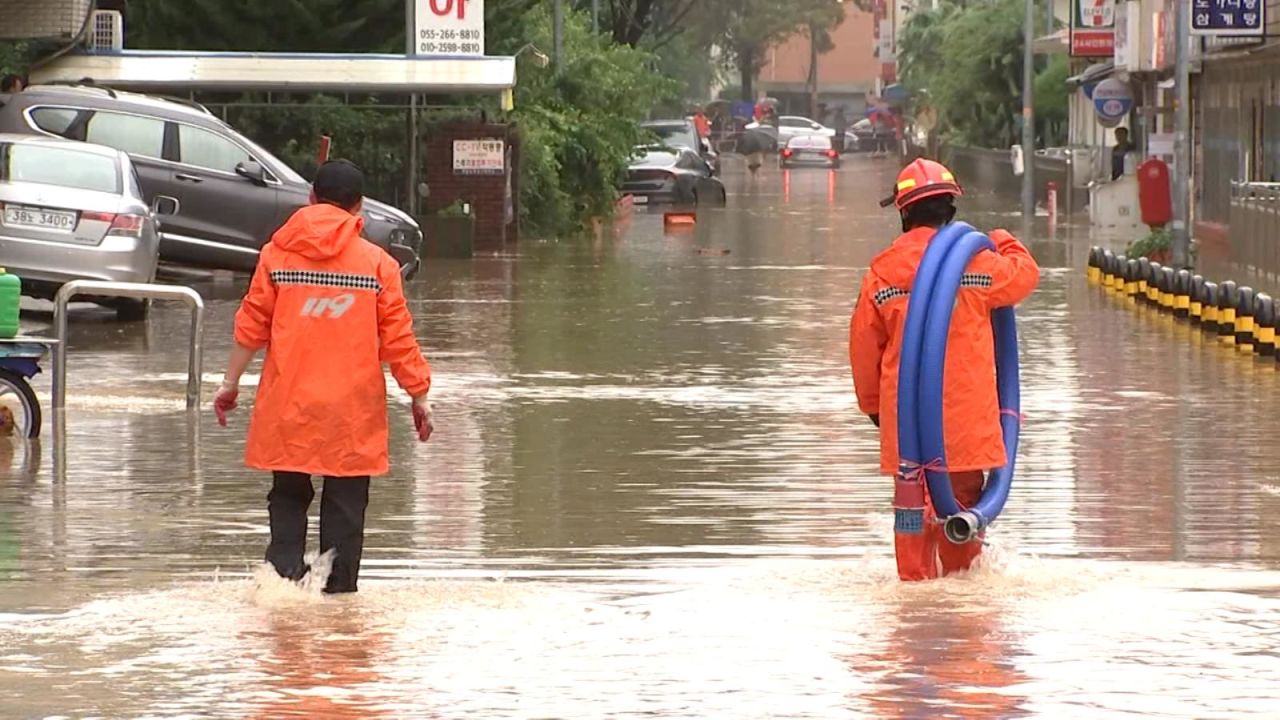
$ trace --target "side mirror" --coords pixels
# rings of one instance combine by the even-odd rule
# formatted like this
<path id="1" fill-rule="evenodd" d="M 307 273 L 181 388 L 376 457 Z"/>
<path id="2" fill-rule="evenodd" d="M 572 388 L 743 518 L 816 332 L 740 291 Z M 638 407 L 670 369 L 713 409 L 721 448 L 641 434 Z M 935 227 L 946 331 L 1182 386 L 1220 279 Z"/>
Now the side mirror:
<path id="1" fill-rule="evenodd" d="M 162 195 L 158 195 L 153 198 L 151 205 L 152 212 L 157 216 L 173 216 L 178 214 L 180 210 L 180 202 L 174 197 Z"/>
<path id="2" fill-rule="evenodd" d="M 258 163 L 254 161 L 244 161 L 237 164 L 235 168 L 236 174 L 249 180 L 259 185 L 266 185 L 266 176 L 264 168 Z"/>

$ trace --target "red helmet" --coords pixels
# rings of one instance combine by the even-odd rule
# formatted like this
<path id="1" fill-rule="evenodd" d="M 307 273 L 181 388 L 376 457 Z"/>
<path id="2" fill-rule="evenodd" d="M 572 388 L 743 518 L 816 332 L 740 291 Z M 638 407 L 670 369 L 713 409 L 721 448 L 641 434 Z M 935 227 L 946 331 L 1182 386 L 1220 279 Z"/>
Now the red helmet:
<path id="1" fill-rule="evenodd" d="M 922 158 L 912 162 L 901 171 L 894 189 L 894 194 L 881 202 L 882 208 L 894 204 L 899 210 L 903 210 L 913 203 L 922 199 L 942 195 L 961 196 L 963 193 L 952 172 L 940 163 Z"/>

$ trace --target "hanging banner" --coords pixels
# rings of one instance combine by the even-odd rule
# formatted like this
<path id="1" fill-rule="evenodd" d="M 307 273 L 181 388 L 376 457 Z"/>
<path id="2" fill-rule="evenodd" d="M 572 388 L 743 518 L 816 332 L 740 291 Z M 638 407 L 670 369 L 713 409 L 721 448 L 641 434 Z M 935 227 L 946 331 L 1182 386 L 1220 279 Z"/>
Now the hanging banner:
<path id="1" fill-rule="evenodd" d="M 1263 37 L 1265 29 L 1265 0 L 1192 0 L 1191 33 L 1197 35 L 1219 37 Z"/>
<path id="2" fill-rule="evenodd" d="M 415 48 L 417 55 L 460 55 L 483 56 L 485 51 L 484 38 L 484 0 L 414 0 Z"/>
<path id="3" fill-rule="evenodd" d="M 1070 34 L 1070 55 L 1076 57 L 1113 57 L 1115 52 L 1115 34 L 1116 4 L 1115 0 L 1072 0 L 1072 16 Z"/>

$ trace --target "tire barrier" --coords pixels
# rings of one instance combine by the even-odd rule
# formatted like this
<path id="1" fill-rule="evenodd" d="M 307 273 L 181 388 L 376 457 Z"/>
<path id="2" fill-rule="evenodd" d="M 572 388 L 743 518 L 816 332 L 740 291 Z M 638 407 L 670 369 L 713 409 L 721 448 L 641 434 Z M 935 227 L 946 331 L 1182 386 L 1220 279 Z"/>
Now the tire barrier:
<path id="1" fill-rule="evenodd" d="M 965 509 L 956 501 L 946 466 L 943 426 L 943 380 L 948 332 L 964 270 L 977 253 L 996 250 L 990 238 L 964 223 L 953 223 L 941 229 L 928 246 L 913 283 L 904 328 L 899 370 L 898 415 L 899 452 L 901 459 L 899 482 L 904 483 L 923 472 L 936 515 L 942 520 L 948 541 L 958 544 L 976 540 L 984 528 L 997 518 L 1007 499 L 1012 481 L 1019 438 L 1020 410 L 1016 317 L 1012 307 L 999 308 L 992 313 L 997 386 L 1007 461 L 1004 467 L 991 471 L 978 503 Z M 905 527 L 916 528 L 920 518 L 896 518 Z M 1114 286 L 1114 276 L 1108 276 L 1105 282 Z"/>
<path id="2" fill-rule="evenodd" d="M 1280 361 L 1280 299 L 1229 280 L 1217 283 L 1185 269 L 1176 271 L 1144 257 L 1135 259 L 1093 246 L 1089 254 L 1087 276 L 1091 285 L 1098 285 L 1108 294 L 1120 296 L 1139 305 L 1144 305 L 1196 326 L 1207 336 L 1240 352 Z"/>

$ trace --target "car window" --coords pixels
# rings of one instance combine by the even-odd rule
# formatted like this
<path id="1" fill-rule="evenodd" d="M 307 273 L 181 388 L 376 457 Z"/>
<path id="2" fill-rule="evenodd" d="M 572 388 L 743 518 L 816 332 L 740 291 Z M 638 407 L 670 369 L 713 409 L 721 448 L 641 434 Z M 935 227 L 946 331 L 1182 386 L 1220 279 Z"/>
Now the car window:
<path id="1" fill-rule="evenodd" d="M 632 162 L 632 166 L 643 167 L 669 167 L 676 164 L 677 160 L 676 154 L 668 150 L 650 149 L 640 151 L 641 154 Z"/>
<path id="2" fill-rule="evenodd" d="M 188 125 L 179 125 L 179 155 L 181 163 L 233 174 L 238 164 L 252 159 L 247 152 L 226 138 L 206 130 Z"/>
<path id="3" fill-rule="evenodd" d="M 781 124 L 788 127 L 804 127 L 808 125 L 808 121 L 801 118 L 786 117 L 781 119 Z"/>
<path id="4" fill-rule="evenodd" d="M 0 144 L 0 181 L 36 183 L 116 194 L 120 192 L 120 173 L 115 159 L 93 153 L 82 152 L 74 149 L 31 144 Z"/>
<path id="5" fill-rule="evenodd" d="M 690 170 L 694 170 L 698 169 L 699 163 L 694 155 L 687 153 L 681 153 L 677 165 L 680 168 Z"/>
<path id="6" fill-rule="evenodd" d="M 38 129 L 67 138 L 72 125 L 79 114 L 78 110 L 67 108 L 38 107 L 31 110 L 30 115 L 32 121 Z"/>
<path id="7" fill-rule="evenodd" d="M 139 176 L 135 167 L 131 165 L 127 177 L 129 193 L 139 199 L 146 198 L 141 188 L 141 181 Z"/>
<path id="8" fill-rule="evenodd" d="M 163 157 L 164 133 L 164 120 L 110 112 L 96 111 L 87 121 L 84 139 L 88 142 L 109 146 L 131 154 L 157 158 Z"/>
<path id="9" fill-rule="evenodd" d="M 818 149 L 831 149 L 831 140 L 824 136 L 805 135 L 794 138 L 787 145 L 793 148 Z"/>

